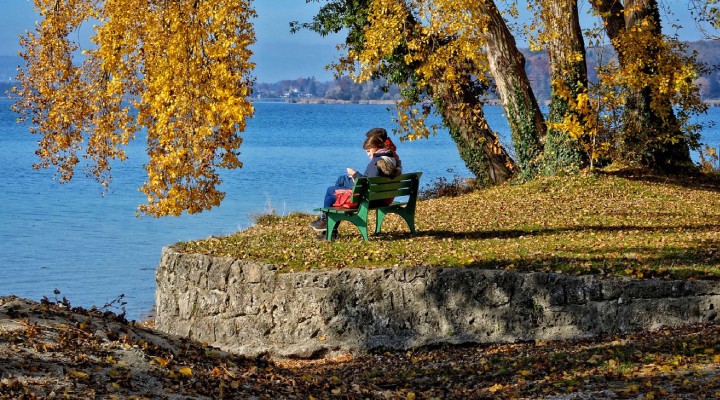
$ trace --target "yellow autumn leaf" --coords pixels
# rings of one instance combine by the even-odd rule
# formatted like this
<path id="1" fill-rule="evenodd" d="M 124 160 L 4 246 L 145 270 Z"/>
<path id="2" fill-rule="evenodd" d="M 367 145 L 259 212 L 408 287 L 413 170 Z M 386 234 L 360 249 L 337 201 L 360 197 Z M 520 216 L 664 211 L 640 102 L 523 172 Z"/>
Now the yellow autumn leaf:
<path id="1" fill-rule="evenodd" d="M 70 370 L 68 371 L 68 375 L 72 378 L 84 380 L 89 379 L 89 374 L 86 373 L 81 371 L 74 370 Z"/>
<path id="2" fill-rule="evenodd" d="M 671 372 L 673 369 L 673 367 L 668 365 L 663 365 L 659 367 L 659 369 L 660 371 L 666 373 Z"/>
<path id="3" fill-rule="evenodd" d="M 189 367 L 183 367 L 178 370 L 178 372 L 182 375 L 186 377 L 192 376 L 192 369 Z"/>
<path id="4" fill-rule="evenodd" d="M 504 385 L 500 384 L 495 384 L 487 389 L 492 393 L 494 393 L 502 390 L 506 387 Z"/>
<path id="5" fill-rule="evenodd" d="M 159 366 L 160 365 L 161 367 L 165 367 L 169 364 L 170 360 L 162 357 L 156 357 L 155 360 Z"/>

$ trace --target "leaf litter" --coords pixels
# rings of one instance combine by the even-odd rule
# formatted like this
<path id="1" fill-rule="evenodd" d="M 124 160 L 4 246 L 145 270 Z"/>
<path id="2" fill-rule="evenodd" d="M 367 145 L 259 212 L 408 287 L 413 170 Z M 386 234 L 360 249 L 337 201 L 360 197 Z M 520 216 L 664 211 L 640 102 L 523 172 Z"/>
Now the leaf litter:
<path id="1" fill-rule="evenodd" d="M 412 351 L 352 355 L 320 360 L 273 360 L 232 355 L 200 343 L 163 334 L 114 314 L 68 307 L 55 303 L 37 303 L 15 297 L 0 297 L 0 399 L 98 398 L 103 399 L 487 399 L 691 399 L 720 397 L 720 325 L 700 325 L 587 339 L 499 344 L 481 344 L 417 349 Z"/>

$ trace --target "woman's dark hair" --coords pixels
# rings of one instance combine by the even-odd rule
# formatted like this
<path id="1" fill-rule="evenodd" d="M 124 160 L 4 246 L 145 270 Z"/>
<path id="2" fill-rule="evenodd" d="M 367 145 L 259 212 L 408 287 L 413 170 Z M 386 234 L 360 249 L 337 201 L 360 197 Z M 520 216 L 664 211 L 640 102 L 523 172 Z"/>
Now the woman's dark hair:
<path id="1" fill-rule="evenodd" d="M 384 142 L 382 139 L 376 136 L 368 136 L 363 145 L 363 148 L 367 150 L 372 148 L 377 149 L 381 149 L 385 147 Z"/>
<path id="2" fill-rule="evenodd" d="M 380 138 L 383 142 L 387 140 L 388 138 L 387 131 L 383 128 L 372 128 L 366 133 L 366 137 L 370 138 L 371 137 L 375 136 Z"/>

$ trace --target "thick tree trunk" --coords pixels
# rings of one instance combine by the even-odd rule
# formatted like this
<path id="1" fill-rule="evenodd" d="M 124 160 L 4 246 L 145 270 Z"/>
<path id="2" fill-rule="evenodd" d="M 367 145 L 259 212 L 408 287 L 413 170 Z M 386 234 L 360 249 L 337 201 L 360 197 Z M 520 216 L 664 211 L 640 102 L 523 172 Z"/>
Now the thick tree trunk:
<path id="1" fill-rule="evenodd" d="M 633 90 L 628 95 L 624 112 L 624 130 L 621 140 L 625 162 L 655 169 L 671 170 L 692 165 L 688 142 L 682 130 L 669 101 L 652 105 L 655 89 L 649 85 L 637 90 Z M 593 6 L 603 17 L 607 32 L 616 50 L 621 68 L 631 59 L 634 63 L 638 56 L 646 58 L 646 65 L 651 66 L 659 51 L 652 51 L 652 46 L 645 46 L 646 51 L 642 55 L 628 54 L 622 50 L 622 36 L 635 26 L 646 20 L 652 22 L 651 36 L 660 36 L 662 32 L 660 22 L 659 6 L 656 0 L 627 0 L 624 7 L 618 0 L 591 0 Z M 644 72 L 649 75 L 656 73 L 648 66 Z"/>
<path id="2" fill-rule="evenodd" d="M 630 140 L 627 144 L 631 146 L 633 137 L 641 137 L 651 133 L 652 135 L 643 149 L 639 149 L 640 161 L 644 166 L 666 170 L 692 165 L 689 150 L 689 145 L 672 108 L 670 101 L 664 101 L 652 107 L 654 95 L 652 87 L 645 87 L 641 91 L 632 93 L 628 101 L 628 110 L 630 114 L 626 116 L 626 125 L 629 135 L 625 137 Z M 625 23 L 628 28 L 633 27 L 647 19 L 654 21 L 652 36 L 658 36 L 662 34 L 658 4 L 656 0 L 628 0 L 626 4 L 629 11 L 625 16 Z M 654 58 L 658 57 L 658 52 L 652 52 L 648 56 Z M 648 75 L 656 72 L 645 69 Z"/>
<path id="3" fill-rule="evenodd" d="M 542 145 L 546 132 L 545 122 L 531 87 L 525 69 L 525 58 L 518 49 L 514 38 L 501 15 L 493 2 L 483 2 L 484 17 L 488 18 L 487 29 L 485 33 L 486 49 L 490 72 L 494 79 L 501 99 L 506 112 L 511 130 L 518 166 L 523 177 L 531 177 L 537 174 L 539 166 L 539 157 L 542 151 Z"/>
<path id="4" fill-rule="evenodd" d="M 433 88 L 435 98 L 439 101 L 442 118 L 458 148 L 461 157 L 467 166 L 477 179 L 486 184 L 497 184 L 509 180 L 517 173 L 517 166 L 500 142 L 496 134 L 490 128 L 483 113 L 481 101 L 469 90 L 455 91 L 451 86 L 438 82 Z"/>
<path id="5" fill-rule="evenodd" d="M 573 104 L 577 101 L 578 95 L 586 91 L 588 86 L 585 44 L 580 27 L 577 4 L 577 0 L 547 0 L 542 15 L 543 21 L 547 31 L 553 33 L 548 42 L 548 52 L 550 60 L 550 72 L 552 87 L 550 110 L 547 122 L 554 123 L 563 122 L 569 115 L 575 115 L 580 123 L 584 122 L 584 117 L 573 110 Z M 562 171 L 571 171 L 587 165 L 588 157 L 581 147 L 580 138 L 570 137 L 568 133 L 551 126 L 548 131 L 544 149 L 544 160 L 546 173 L 556 174 Z"/>

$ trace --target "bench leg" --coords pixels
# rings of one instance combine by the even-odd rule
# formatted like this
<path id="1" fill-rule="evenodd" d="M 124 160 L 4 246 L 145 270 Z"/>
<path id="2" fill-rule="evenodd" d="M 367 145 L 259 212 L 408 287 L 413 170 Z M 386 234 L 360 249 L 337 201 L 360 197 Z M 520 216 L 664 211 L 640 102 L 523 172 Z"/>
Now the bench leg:
<path id="1" fill-rule="evenodd" d="M 376 221 L 375 234 L 379 234 L 381 231 L 381 226 L 384 219 L 387 214 L 387 213 L 381 210 L 381 209 L 377 209 L 379 210 L 376 210 Z"/>
<path id="2" fill-rule="evenodd" d="M 415 232 L 415 226 L 414 222 L 415 216 L 415 211 L 414 209 L 410 210 L 406 209 L 403 209 L 403 212 L 399 215 L 401 215 L 408 225 L 410 232 L 413 233 Z"/>
<path id="3" fill-rule="evenodd" d="M 414 210 L 402 209 L 397 209 L 386 211 L 381 209 L 377 209 L 375 234 L 381 233 L 381 225 L 386 215 L 393 213 L 397 214 L 403 218 L 407 224 L 411 233 L 415 233 L 415 227 L 414 220 L 415 214 Z"/>
<path id="4" fill-rule="evenodd" d="M 364 240 L 367 241 L 370 239 L 368 237 L 367 226 L 363 226 L 357 225 L 357 227 L 359 230 Z"/>
<path id="5" fill-rule="evenodd" d="M 328 217 L 326 233 L 326 240 L 331 241 L 333 241 L 333 232 L 338 229 L 339 223 L 340 225 L 341 220 L 337 220 L 337 221 L 332 218 Z"/>
<path id="6" fill-rule="evenodd" d="M 334 219 L 338 216 L 328 215 L 327 227 L 326 234 L 326 239 L 329 241 L 333 241 L 333 237 L 332 232 L 337 230 L 339 225 L 341 221 L 346 220 L 352 223 L 357 227 L 365 241 L 369 240 L 367 228 L 367 221 L 362 219 L 358 217 L 344 218 L 340 218 Z"/>
<path id="7" fill-rule="evenodd" d="M 347 219 L 347 220 L 355 225 L 360 232 L 364 240 L 367 241 L 369 240 L 368 236 L 367 223 L 367 217 L 366 215 L 364 219 L 362 216 L 357 216 L 357 215 L 352 217 Z"/>

